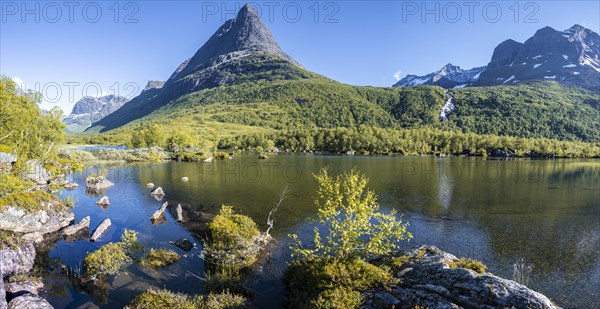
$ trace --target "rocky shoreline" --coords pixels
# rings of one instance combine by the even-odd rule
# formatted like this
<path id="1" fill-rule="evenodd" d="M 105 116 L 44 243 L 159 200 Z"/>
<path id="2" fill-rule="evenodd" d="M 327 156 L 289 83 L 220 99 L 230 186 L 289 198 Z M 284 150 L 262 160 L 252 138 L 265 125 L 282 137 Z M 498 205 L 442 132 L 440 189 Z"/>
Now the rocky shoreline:
<path id="1" fill-rule="evenodd" d="M 363 293 L 365 300 L 361 308 L 365 309 L 386 308 L 406 309 L 421 308 L 482 308 L 486 309 L 499 308 L 554 309 L 561 308 L 544 295 L 514 281 L 502 278 L 485 271 L 480 273 L 471 269 L 456 267 L 457 257 L 432 246 L 424 246 L 396 254 L 395 257 L 402 257 L 404 262 L 395 271 L 394 276 L 400 280 L 399 284 L 388 290 L 376 290 Z M 375 259 L 374 263 L 381 263 L 393 257 Z"/>

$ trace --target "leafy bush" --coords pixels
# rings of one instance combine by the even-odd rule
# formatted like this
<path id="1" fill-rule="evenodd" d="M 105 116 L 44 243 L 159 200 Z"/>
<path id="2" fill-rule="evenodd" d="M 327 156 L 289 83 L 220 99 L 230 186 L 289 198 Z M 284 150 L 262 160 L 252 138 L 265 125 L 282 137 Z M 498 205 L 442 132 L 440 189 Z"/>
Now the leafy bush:
<path id="1" fill-rule="evenodd" d="M 91 276 L 106 275 L 104 274 L 116 275 L 120 269 L 129 259 L 129 258 L 124 247 L 121 243 L 108 243 L 100 248 L 96 251 L 86 256 L 84 260 L 84 270 L 86 275 Z"/>
<path id="2" fill-rule="evenodd" d="M 156 268 L 160 268 L 168 266 L 176 262 L 181 258 L 179 254 L 171 250 L 163 249 L 152 249 L 149 253 L 140 260 L 139 264 L 143 266 L 156 269 Z"/>
<path id="3" fill-rule="evenodd" d="M 17 192 L 6 195 L 0 199 L 0 210 L 8 206 L 13 206 L 27 211 L 33 213 L 43 210 L 51 210 L 64 204 L 58 198 L 51 194 L 44 191 L 30 191 L 32 192 L 23 191 L 21 192 Z"/>
<path id="4" fill-rule="evenodd" d="M 328 289 L 322 292 L 318 295 L 316 299 L 311 301 L 310 306 L 312 308 L 342 309 L 359 308 L 363 300 L 361 293 L 355 290 L 345 287 L 337 287 L 332 289 Z"/>
<path id="5" fill-rule="evenodd" d="M 486 265 L 479 261 L 469 258 L 461 258 L 452 262 L 447 265 L 451 268 L 462 268 L 469 269 L 481 274 L 481 273 L 485 273 L 486 269 Z"/>
<path id="6" fill-rule="evenodd" d="M 151 308 L 156 309 L 196 309 L 200 307 L 196 299 L 185 296 L 185 295 L 173 293 L 167 290 L 149 290 L 137 296 L 128 307 L 132 309 L 147 309 Z"/>
<path id="7" fill-rule="evenodd" d="M 247 299 L 242 296 L 229 293 L 228 292 L 217 294 L 212 293 L 206 296 L 195 296 L 193 297 L 182 294 L 178 294 L 165 290 L 149 290 L 137 296 L 128 307 L 131 309 L 214 309 L 235 309 L 252 308 Z"/>
<path id="8" fill-rule="evenodd" d="M 361 302 L 360 292 L 374 288 L 391 286 L 396 282 L 390 271 L 373 265 L 358 258 L 348 259 L 324 258 L 319 260 L 309 261 L 296 260 L 286 268 L 283 279 L 288 295 L 288 304 L 295 308 L 305 308 L 310 306 L 327 307 L 326 304 L 333 304 L 333 308 L 339 308 L 344 304 L 351 305 L 351 309 Z"/>
<path id="9" fill-rule="evenodd" d="M 398 241 L 413 237 L 406 229 L 407 224 L 398 219 L 394 210 L 387 214 L 378 211 L 379 207 L 375 193 L 367 188 L 368 179 L 354 170 L 345 173 L 334 178 L 329 175 L 325 168 L 315 177 L 319 185 L 315 202 L 318 209 L 319 223 L 325 226 L 327 230 L 325 241 L 322 241 L 321 231 L 316 226 L 314 230 L 314 248 L 304 248 L 297 235 L 291 235 L 294 242 L 291 246 L 294 257 L 304 259 L 314 259 L 324 257 L 349 258 L 354 257 L 367 257 L 374 254 L 379 255 L 386 254 L 399 247 Z"/>
<path id="10" fill-rule="evenodd" d="M 216 265 L 220 264 L 233 265 L 240 268 L 249 266 L 256 261 L 256 257 L 260 250 L 260 246 L 256 239 L 259 235 L 259 231 L 255 222 L 249 217 L 239 214 L 235 214 L 232 206 L 223 205 L 220 212 L 208 226 L 208 231 L 209 237 L 205 247 L 207 261 L 211 264 Z"/>

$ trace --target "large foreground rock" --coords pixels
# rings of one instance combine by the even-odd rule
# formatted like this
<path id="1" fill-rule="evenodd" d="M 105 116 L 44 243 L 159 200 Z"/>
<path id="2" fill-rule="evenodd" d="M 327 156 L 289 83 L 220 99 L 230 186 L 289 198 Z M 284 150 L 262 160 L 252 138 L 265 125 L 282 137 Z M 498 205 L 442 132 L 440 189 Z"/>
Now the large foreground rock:
<path id="1" fill-rule="evenodd" d="M 4 285 L 3 276 L 4 278 L 1 268 L 0 271 L 0 309 L 6 309 L 8 304 L 7 305 L 6 299 L 6 295 Z"/>
<path id="2" fill-rule="evenodd" d="M 25 234 L 30 233 L 34 233 L 45 234 L 55 232 L 68 225 L 74 220 L 74 214 L 71 209 L 63 205 L 58 201 L 49 201 L 44 209 L 33 213 L 23 209 L 13 206 L 7 206 L 4 210 L 0 212 L 0 230 L 12 231 L 12 232 Z"/>
<path id="3" fill-rule="evenodd" d="M 47 301 L 40 297 L 36 295 L 32 294 L 26 294 L 12 299 L 8 305 L 8 309 L 53 309 L 54 307 L 47 302 Z"/>
<path id="4" fill-rule="evenodd" d="M 453 268 L 449 266 L 459 259 L 434 247 L 425 246 L 420 248 L 406 252 L 408 259 L 396 273 L 401 283 L 397 286 L 387 291 L 370 291 L 364 295 L 366 300 L 362 308 L 413 308 L 417 305 L 424 308 L 483 308 L 487 309 L 500 308 L 555 309 L 560 308 L 545 296 L 526 287 L 516 282 L 498 277 L 490 273 L 477 273 L 472 270 L 461 268 Z"/>
<path id="5" fill-rule="evenodd" d="M 1 249 L 0 250 L 0 273 L 5 277 L 11 276 L 15 274 L 30 272 L 33 267 L 36 254 L 35 246 L 29 242 L 19 242 L 15 245 L 7 246 Z"/>

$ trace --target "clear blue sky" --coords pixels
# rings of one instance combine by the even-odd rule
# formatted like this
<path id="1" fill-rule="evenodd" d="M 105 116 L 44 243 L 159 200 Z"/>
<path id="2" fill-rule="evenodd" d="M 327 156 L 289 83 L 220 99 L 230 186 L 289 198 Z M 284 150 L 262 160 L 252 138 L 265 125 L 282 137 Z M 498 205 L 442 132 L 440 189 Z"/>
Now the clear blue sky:
<path id="1" fill-rule="evenodd" d="M 309 69 L 341 82 L 356 85 L 390 86 L 397 80 L 393 75 L 424 74 L 439 69 L 448 62 L 468 68 L 487 64 L 496 45 L 509 38 L 522 42 L 534 34 L 537 29 L 547 26 L 563 30 L 577 23 L 599 32 L 600 0 L 588 1 L 520 1 L 517 8 L 514 1 L 469 1 L 465 2 L 423 1 L 359 1 L 317 2 L 256 1 L 264 21 L 285 51 Z M 120 2 L 115 6 L 114 1 L 104 2 L 29 2 L 0 0 L 0 74 L 23 79 L 31 89 L 38 82 L 48 97 L 42 107 L 47 108 L 57 104 L 68 114 L 85 89 L 89 95 L 97 94 L 96 84 L 106 93 L 113 93 L 116 84 L 121 95 L 128 95 L 143 88 L 148 80 L 166 80 L 181 62 L 193 55 L 225 20 L 235 16 L 233 10 L 247 2 L 223 1 L 162 1 Z M 422 17 L 423 8 L 432 12 Z M 69 89 L 74 90 L 71 99 Z"/>

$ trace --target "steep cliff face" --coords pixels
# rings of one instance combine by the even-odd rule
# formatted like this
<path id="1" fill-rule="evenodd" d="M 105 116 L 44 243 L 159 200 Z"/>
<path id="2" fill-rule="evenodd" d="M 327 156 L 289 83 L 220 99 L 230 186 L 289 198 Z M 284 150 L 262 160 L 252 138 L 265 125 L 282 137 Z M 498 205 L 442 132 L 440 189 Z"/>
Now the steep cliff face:
<path id="1" fill-rule="evenodd" d="M 71 113 L 68 117 L 64 118 L 63 121 L 67 126 L 70 131 L 78 132 L 82 131 L 93 123 L 100 120 L 110 114 L 116 111 L 129 101 L 124 97 L 110 95 L 99 97 L 84 97 L 75 104 Z"/>
<path id="2" fill-rule="evenodd" d="M 591 89 L 600 89 L 600 35 L 578 24 L 564 31 L 558 31 L 549 27 L 545 27 L 537 31 L 534 35 L 523 43 L 519 43 L 512 40 L 507 40 L 496 47 L 491 60 L 486 69 L 474 85 L 481 85 L 516 84 L 521 82 L 535 80 L 554 80 L 560 83 Z"/>

